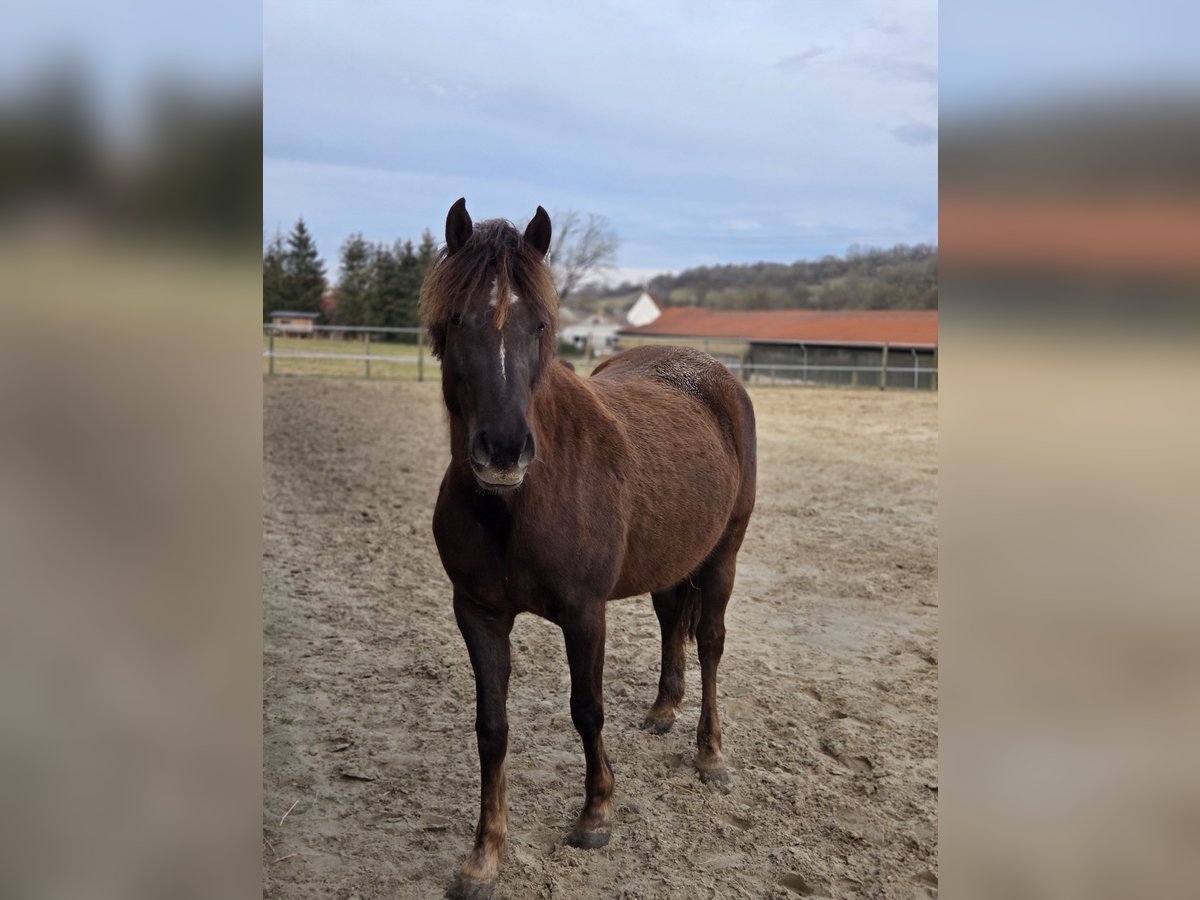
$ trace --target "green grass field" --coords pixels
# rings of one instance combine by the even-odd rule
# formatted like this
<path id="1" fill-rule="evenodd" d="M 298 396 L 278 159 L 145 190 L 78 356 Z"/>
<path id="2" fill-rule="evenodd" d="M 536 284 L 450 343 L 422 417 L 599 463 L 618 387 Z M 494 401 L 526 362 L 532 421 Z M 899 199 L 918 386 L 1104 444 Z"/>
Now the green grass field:
<path id="1" fill-rule="evenodd" d="M 288 337 L 277 336 L 274 340 L 274 375 L 311 375 L 362 379 L 368 377 L 366 359 L 360 358 L 369 354 L 366 344 L 358 340 Z M 393 343 L 374 341 L 369 346 L 370 365 L 369 378 L 374 379 L 418 380 L 421 375 L 426 381 L 439 379 L 439 362 L 431 356 L 427 346 L 420 348 L 423 366 L 418 365 L 418 348 L 415 344 Z M 267 355 L 271 345 L 269 336 L 263 335 L 263 373 L 271 371 L 270 360 Z M 594 365 L 572 360 L 579 374 L 589 375 Z"/>
<path id="2" fill-rule="evenodd" d="M 369 346 L 360 340 L 288 337 L 275 336 L 274 341 L 274 373 L 282 375 L 314 375 L 351 378 L 367 378 L 367 361 L 359 357 L 370 356 L 370 378 L 417 380 L 420 368 L 418 364 L 418 347 L 414 344 L 372 341 Z M 420 349 L 425 378 L 437 378 L 438 362 L 430 356 L 427 346 Z M 263 372 L 270 371 L 270 360 L 267 355 L 271 345 L 270 337 L 263 335 Z"/>

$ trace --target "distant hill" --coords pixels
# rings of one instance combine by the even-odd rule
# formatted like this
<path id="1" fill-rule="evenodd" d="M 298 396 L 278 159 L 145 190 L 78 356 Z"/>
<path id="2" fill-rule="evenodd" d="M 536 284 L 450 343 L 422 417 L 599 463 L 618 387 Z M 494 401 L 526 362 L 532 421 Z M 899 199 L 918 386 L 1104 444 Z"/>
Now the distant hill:
<path id="1" fill-rule="evenodd" d="M 819 260 L 790 263 L 764 263 L 702 267 L 656 277 L 645 285 L 662 306 L 694 306 L 712 309 L 737 310 L 800 309 L 852 310 L 869 309 L 937 309 L 938 248 L 924 245 L 898 245 L 890 249 L 852 247 L 844 257 L 827 256 Z M 574 305 L 596 311 L 623 306 L 635 300 L 640 288 L 625 284 L 610 288 L 589 287 L 572 297 Z"/>
<path id="2" fill-rule="evenodd" d="M 602 288 L 587 286 L 577 289 L 570 299 L 571 306 L 591 314 L 608 314 L 622 319 L 643 291 L 642 287 L 633 287 L 627 284 L 608 288 Z"/>

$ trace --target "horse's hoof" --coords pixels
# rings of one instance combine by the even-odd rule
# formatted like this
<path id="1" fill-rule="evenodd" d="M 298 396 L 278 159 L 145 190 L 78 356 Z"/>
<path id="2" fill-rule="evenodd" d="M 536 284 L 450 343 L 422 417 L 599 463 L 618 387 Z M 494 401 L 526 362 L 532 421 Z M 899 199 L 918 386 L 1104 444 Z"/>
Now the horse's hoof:
<path id="1" fill-rule="evenodd" d="M 571 830 L 566 839 L 566 844 L 579 849 L 590 850 L 602 848 L 609 843 L 611 836 L 611 831 L 583 831 Z"/>
<path id="2" fill-rule="evenodd" d="M 494 891 L 495 881 L 475 881 L 458 875 L 444 894 L 447 900 L 491 900 Z"/>
<path id="3" fill-rule="evenodd" d="M 664 735 L 671 731 L 674 724 L 674 718 L 662 719 L 656 719 L 647 715 L 642 724 L 640 729 L 650 731 L 656 735 Z"/>
<path id="4" fill-rule="evenodd" d="M 729 773 L 727 769 L 724 768 L 716 770 L 708 771 L 698 770 L 700 779 L 703 784 L 719 787 L 723 790 L 728 791 L 730 787 L 731 781 Z"/>

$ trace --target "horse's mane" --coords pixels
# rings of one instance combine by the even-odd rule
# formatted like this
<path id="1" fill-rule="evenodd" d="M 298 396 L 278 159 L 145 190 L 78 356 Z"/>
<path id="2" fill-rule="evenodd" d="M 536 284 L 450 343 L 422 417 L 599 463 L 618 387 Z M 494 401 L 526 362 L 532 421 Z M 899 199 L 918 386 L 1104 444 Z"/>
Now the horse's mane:
<path id="1" fill-rule="evenodd" d="M 423 282 L 420 299 L 420 318 L 429 332 L 433 353 L 440 358 L 443 349 L 446 323 L 453 316 L 462 314 L 470 300 L 492 291 L 489 278 L 495 278 L 494 324 L 501 329 L 507 318 L 511 297 L 516 291 L 524 302 L 530 303 L 541 321 L 545 324 L 549 347 L 554 347 L 558 308 L 557 295 L 550 269 L 539 252 L 525 242 L 516 227 L 506 220 L 496 219 L 475 223 L 470 238 L 452 255 L 445 247 L 439 252 Z"/>

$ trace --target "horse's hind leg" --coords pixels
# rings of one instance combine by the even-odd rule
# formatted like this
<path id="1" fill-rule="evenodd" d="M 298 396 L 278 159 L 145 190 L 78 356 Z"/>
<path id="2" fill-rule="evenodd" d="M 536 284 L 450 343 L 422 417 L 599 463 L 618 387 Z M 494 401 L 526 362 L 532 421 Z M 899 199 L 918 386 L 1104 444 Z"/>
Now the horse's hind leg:
<path id="1" fill-rule="evenodd" d="M 695 764 L 703 783 L 729 784 L 729 775 L 722 752 L 722 732 L 717 709 L 717 671 L 723 654 L 725 634 L 724 615 L 734 582 L 737 551 L 741 542 L 741 533 L 734 533 L 696 573 L 696 582 L 700 587 L 702 602 L 699 623 L 696 634 L 698 654 L 701 666 L 702 692 L 701 712 L 697 732 L 697 750 Z"/>
<path id="2" fill-rule="evenodd" d="M 684 681 L 686 661 L 685 644 L 690 612 L 687 592 L 697 590 L 685 582 L 670 589 L 652 594 L 653 605 L 660 624 L 662 639 L 662 655 L 660 679 L 657 698 L 645 717 L 642 727 L 659 735 L 667 733 L 672 728 L 684 696 Z"/>

